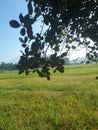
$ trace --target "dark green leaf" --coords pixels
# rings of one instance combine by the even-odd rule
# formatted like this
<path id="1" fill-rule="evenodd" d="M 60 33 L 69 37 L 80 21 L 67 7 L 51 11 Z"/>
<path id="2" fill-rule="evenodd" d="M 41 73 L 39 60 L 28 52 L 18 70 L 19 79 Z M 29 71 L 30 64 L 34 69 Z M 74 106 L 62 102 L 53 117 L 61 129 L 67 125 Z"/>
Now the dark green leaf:
<path id="1" fill-rule="evenodd" d="M 29 70 L 27 68 L 25 71 L 26 76 L 27 75 L 29 74 Z"/>
<path id="2" fill-rule="evenodd" d="M 72 49 L 76 49 L 76 47 L 74 46 L 72 46 Z"/>
<path id="3" fill-rule="evenodd" d="M 22 28 L 20 32 L 20 33 L 23 37 L 25 34 L 25 28 Z"/>
<path id="4" fill-rule="evenodd" d="M 19 16 L 20 22 L 23 23 L 24 23 L 24 18 L 22 14 L 22 12 Z"/>
<path id="5" fill-rule="evenodd" d="M 31 15 L 33 12 L 32 3 L 30 1 L 27 6 L 28 8 L 28 13 Z"/>
<path id="6" fill-rule="evenodd" d="M 56 73 L 56 69 L 55 70 L 54 68 L 53 73 Z"/>
<path id="7" fill-rule="evenodd" d="M 28 37 L 26 36 L 25 35 L 24 42 L 25 44 L 28 40 Z"/>
<path id="8" fill-rule="evenodd" d="M 28 46 L 26 44 L 22 44 L 22 47 L 26 48 L 24 47 Z"/>
<path id="9" fill-rule="evenodd" d="M 27 30 L 27 34 L 30 39 L 32 39 L 33 35 L 32 27 L 28 27 Z"/>
<path id="10" fill-rule="evenodd" d="M 20 23 L 19 22 L 15 20 L 11 20 L 10 23 L 9 23 L 12 28 L 16 28 L 20 27 Z"/>
<path id="11" fill-rule="evenodd" d="M 48 74 L 47 79 L 48 80 L 50 80 L 50 76 Z"/>
<path id="12" fill-rule="evenodd" d="M 65 52 L 60 56 L 63 57 L 67 56 L 67 52 Z"/>
<path id="13" fill-rule="evenodd" d="M 60 62 L 63 66 L 64 64 L 65 63 L 63 59 L 60 59 Z"/>
<path id="14" fill-rule="evenodd" d="M 21 69 L 22 70 L 19 70 L 18 74 L 21 74 L 25 71 Z"/>
<path id="15" fill-rule="evenodd" d="M 50 16 L 46 15 L 44 17 L 44 22 L 47 26 L 49 23 L 49 17 Z"/>
<path id="16" fill-rule="evenodd" d="M 26 55 L 28 55 L 29 49 L 30 48 L 26 47 L 25 50 Z"/>
<path id="17" fill-rule="evenodd" d="M 19 41 L 22 43 L 24 43 L 24 40 L 21 38 L 19 38 Z"/>
<path id="18" fill-rule="evenodd" d="M 29 14 L 28 14 L 24 16 L 23 22 L 25 27 L 27 28 L 31 26 L 31 20 Z"/>

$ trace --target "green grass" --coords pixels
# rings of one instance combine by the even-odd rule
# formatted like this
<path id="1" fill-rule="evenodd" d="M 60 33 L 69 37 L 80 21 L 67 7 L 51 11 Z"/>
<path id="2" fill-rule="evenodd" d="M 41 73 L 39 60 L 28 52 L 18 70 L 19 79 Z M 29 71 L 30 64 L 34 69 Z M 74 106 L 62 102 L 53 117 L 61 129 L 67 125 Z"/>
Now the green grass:
<path id="1" fill-rule="evenodd" d="M 65 67 L 65 73 L 62 74 L 58 72 L 56 74 L 52 74 L 51 80 L 49 81 L 43 78 L 37 77 L 38 76 L 32 74 L 28 76 L 23 75 L 19 75 L 18 76 L 17 71 L 8 71 L 1 73 L 0 74 L 0 130 L 98 130 L 98 80 L 95 79 L 98 74 L 98 65 L 86 65 L 80 66 L 71 66 Z"/>

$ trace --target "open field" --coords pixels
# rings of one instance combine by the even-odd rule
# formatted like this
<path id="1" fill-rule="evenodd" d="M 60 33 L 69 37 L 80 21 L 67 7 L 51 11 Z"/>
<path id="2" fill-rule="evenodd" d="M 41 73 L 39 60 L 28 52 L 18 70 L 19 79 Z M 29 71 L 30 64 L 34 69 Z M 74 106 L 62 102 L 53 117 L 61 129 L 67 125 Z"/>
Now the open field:
<path id="1" fill-rule="evenodd" d="M 50 81 L 47 81 L 47 79 L 44 79 L 32 74 L 28 76 L 22 75 L 18 75 L 16 71 L 8 71 L 1 73 L 0 74 L 0 130 L 98 130 L 98 80 L 96 80 L 96 76 L 98 76 L 98 65 L 80 65 L 78 66 L 71 66 L 65 67 L 65 73 L 61 74 L 57 72 L 56 74 L 53 74 Z"/>

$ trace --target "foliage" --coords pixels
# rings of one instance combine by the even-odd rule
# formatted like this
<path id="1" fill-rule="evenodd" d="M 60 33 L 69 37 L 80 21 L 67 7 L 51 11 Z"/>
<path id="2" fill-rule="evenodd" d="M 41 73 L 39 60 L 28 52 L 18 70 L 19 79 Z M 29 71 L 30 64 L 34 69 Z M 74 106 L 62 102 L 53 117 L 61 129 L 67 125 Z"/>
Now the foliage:
<path id="1" fill-rule="evenodd" d="M 17 66 L 16 68 L 17 64 L 10 63 L 6 63 L 2 62 L 0 65 L 0 71 L 2 72 L 4 70 L 16 70 L 17 68 Z"/>
<path id="2" fill-rule="evenodd" d="M 19 73 L 23 73 L 25 71 L 26 74 L 29 74 L 29 72 L 37 72 L 39 76 L 43 77 L 47 77 L 47 79 L 50 79 L 50 75 L 49 68 L 51 67 L 55 69 L 54 73 L 57 69 L 60 72 L 64 72 L 64 66 L 63 68 L 64 62 L 63 57 L 67 56 L 71 49 L 75 50 L 77 47 L 82 46 L 80 47 L 85 47 L 87 51 L 87 56 L 88 60 L 92 60 L 96 62 L 97 62 L 97 58 L 98 58 L 96 50 L 98 49 L 98 35 L 97 31 L 98 27 L 98 1 L 96 0 L 43 0 L 26 0 L 27 4 L 28 12 L 24 17 L 22 13 L 20 13 L 19 18 L 19 22 L 15 20 L 10 21 L 10 26 L 16 28 L 21 27 L 20 33 L 21 37 L 19 39 L 22 44 L 22 48 L 23 46 L 24 50 L 20 52 L 22 52 L 22 57 L 21 55 L 19 63 L 18 65 Z M 35 23 L 40 20 L 42 25 L 41 28 L 40 32 L 35 33 L 33 27 Z M 89 38 L 95 43 L 91 45 L 89 40 L 86 39 Z M 63 42 L 63 48 L 65 52 L 61 51 L 61 46 Z M 50 52 L 49 58 L 47 58 L 47 56 Z M 52 54 L 51 51 L 47 51 L 51 49 L 53 52 Z"/>

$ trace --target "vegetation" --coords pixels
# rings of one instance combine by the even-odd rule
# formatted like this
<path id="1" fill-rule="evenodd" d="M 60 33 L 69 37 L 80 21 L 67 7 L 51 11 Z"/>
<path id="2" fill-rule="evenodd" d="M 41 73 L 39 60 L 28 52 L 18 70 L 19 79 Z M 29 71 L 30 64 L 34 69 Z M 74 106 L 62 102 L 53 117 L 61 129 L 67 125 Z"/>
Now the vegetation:
<path id="1" fill-rule="evenodd" d="M 98 65 L 79 65 L 75 66 L 71 66 L 65 67 L 65 72 L 62 74 L 58 72 L 55 75 L 53 72 L 51 81 L 48 81 L 45 79 L 38 78 L 37 75 L 33 75 L 31 74 L 27 76 L 23 75 L 19 75 L 18 76 L 17 71 L 7 71 L 3 73 L 0 74 L 0 129 L 3 130 L 98 130 L 98 81 L 95 77 L 97 76 L 98 72 Z"/>
<path id="2" fill-rule="evenodd" d="M 16 70 L 17 66 L 16 68 L 17 64 L 9 63 L 4 63 L 3 61 L 0 65 L 0 72 L 2 72 L 4 70 Z"/>
<path id="3" fill-rule="evenodd" d="M 21 38 L 20 36 L 19 40 L 22 44 L 22 48 L 23 46 L 24 50 L 20 52 L 22 52 L 18 66 L 19 70 L 19 74 L 24 72 L 27 74 L 32 71 L 38 73 L 39 76 L 43 77 L 47 77 L 48 81 L 50 78 L 50 74 L 49 69 L 50 67 L 54 68 L 54 71 L 57 70 L 62 73 L 63 71 L 64 73 L 64 62 L 63 57 L 68 56 L 71 50 L 74 50 L 78 48 L 86 48 L 86 51 L 88 60 L 92 60 L 97 63 L 98 57 L 97 53 L 98 47 L 98 1 L 96 0 L 43 0 L 26 0 L 27 4 L 27 8 L 28 10 L 27 14 L 23 16 L 22 12 L 19 15 L 19 21 L 13 20 L 10 21 L 10 26 L 14 28 L 18 28 L 21 27 L 20 32 Z M 40 21 L 39 23 L 41 28 L 36 31 L 38 32 L 35 32 L 33 28 L 36 22 L 37 22 Z M 88 38 L 92 40 L 93 44 L 92 45 L 88 39 Z M 51 56 L 49 57 L 51 58 L 47 59 L 47 55 Z M 40 65 L 43 68 L 39 69 Z"/>

